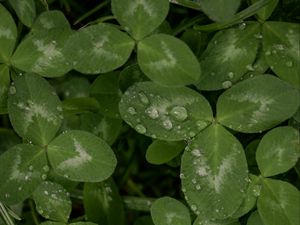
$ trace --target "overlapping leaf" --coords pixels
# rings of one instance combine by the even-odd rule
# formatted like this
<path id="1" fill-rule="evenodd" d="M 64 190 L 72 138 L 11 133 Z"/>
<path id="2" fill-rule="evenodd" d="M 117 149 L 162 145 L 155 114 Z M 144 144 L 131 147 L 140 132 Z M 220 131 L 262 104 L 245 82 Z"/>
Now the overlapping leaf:
<path id="1" fill-rule="evenodd" d="M 208 101 L 200 94 L 186 87 L 174 88 L 169 88 L 160 86 L 152 82 L 140 82 L 130 87 L 122 97 L 119 106 L 120 114 L 125 121 L 139 133 L 155 138 L 172 141 L 179 140 L 188 139 L 195 136 L 200 131 L 208 125 L 212 120 L 212 112 Z"/>
<path id="2" fill-rule="evenodd" d="M 267 61 L 274 73 L 284 80 L 287 81 L 297 88 L 300 88 L 300 56 L 299 52 L 300 46 L 300 25 L 296 23 L 276 22 L 266 22 L 263 26 L 263 48 L 265 52 L 265 56 Z"/>
<path id="3" fill-rule="evenodd" d="M 169 7 L 169 0 L 112 0 L 112 12 L 116 17 L 118 21 L 136 40 L 140 40 L 149 34 L 163 22 L 166 17 L 168 13 Z"/>
<path id="4" fill-rule="evenodd" d="M 236 138 L 224 128 L 220 125 L 214 124 L 201 132 L 191 141 L 183 155 L 181 166 L 181 172 L 182 190 L 192 210 L 197 214 L 203 214 L 211 220 L 216 219 L 224 219 L 229 217 L 238 209 L 242 202 L 244 197 L 244 193 L 247 187 L 248 172 L 246 158 L 242 146 Z"/>
<path id="5" fill-rule="evenodd" d="M 10 84 L 10 77 L 9 70 L 8 66 L 0 64 L 0 114 L 4 114 L 7 113 L 7 102 L 8 92 Z"/>
<path id="6" fill-rule="evenodd" d="M 47 149 L 49 160 L 55 172 L 60 175 L 66 178 L 74 181 L 93 182 L 98 182 L 107 179 L 113 172 L 116 166 L 116 158 L 110 147 L 101 139 L 88 132 L 75 130 L 69 131 L 63 133 L 57 137 L 48 145 Z"/>
<path id="7" fill-rule="evenodd" d="M 239 28 L 235 28 L 219 31 L 209 43 L 204 53 L 202 54 L 201 59 L 202 76 L 196 86 L 201 90 L 216 90 L 224 88 L 229 88 L 232 84 L 236 82 L 249 70 L 253 71 L 254 69 L 253 64 L 257 54 L 260 34 L 260 25 L 256 23 L 252 24 L 247 24 L 245 28 L 241 29 Z"/>
<path id="8" fill-rule="evenodd" d="M 300 97 L 297 91 L 287 83 L 271 75 L 261 75 L 263 76 L 258 76 L 248 79 L 237 84 L 230 89 L 224 92 L 219 98 L 217 105 L 217 120 L 222 124 L 230 128 L 241 132 L 252 133 L 259 132 L 271 128 L 292 116 L 296 111 L 300 102 Z"/>
<path id="9" fill-rule="evenodd" d="M 38 212 L 44 217 L 55 221 L 66 222 L 68 221 L 71 211 L 71 201 L 67 192 L 61 185 L 52 182 L 46 181 L 42 183 L 38 187 L 33 194 L 33 198 Z"/>
<path id="10" fill-rule="evenodd" d="M 23 201 L 30 196 L 46 176 L 47 171 L 48 173 L 48 168 L 46 156 L 44 149 L 33 145 L 25 144 L 20 144 L 15 146 L 8 150 L 0 156 L 0 201 L 12 205 Z"/>
<path id="11" fill-rule="evenodd" d="M 67 43 L 65 47 L 66 51 L 66 55 L 72 62 L 74 69 L 82 73 L 93 74 L 109 72 L 119 67 L 125 63 L 129 57 L 132 51 L 134 46 L 134 41 L 127 34 L 108 24 L 101 23 L 96 25 L 92 25 L 81 29 L 71 36 Z"/>
<path id="12" fill-rule="evenodd" d="M 259 144 L 258 148 L 256 152 L 256 159 L 260 170 L 263 176 L 273 176 L 285 172 L 293 167 L 297 162 L 300 156 L 300 139 L 299 132 L 295 129 L 291 127 L 279 127 L 273 129 L 266 134 L 261 140 Z"/>
<path id="13" fill-rule="evenodd" d="M 177 200 L 169 197 L 164 197 L 156 200 L 153 204 L 151 208 L 151 216 L 153 221 L 155 225 L 190 225 L 191 223 L 191 219 L 189 213 L 189 212 L 186 206 Z"/>
<path id="14" fill-rule="evenodd" d="M 153 81 L 159 84 L 166 86 L 182 86 L 195 83 L 200 78 L 201 72 L 200 66 L 197 59 L 193 53 L 185 43 L 179 39 L 169 35 L 163 34 L 157 34 L 149 37 L 139 42 L 138 47 L 138 63 L 142 71 Z"/>
<path id="15" fill-rule="evenodd" d="M 0 63 L 7 62 L 8 62 L 9 58 L 13 51 L 15 44 L 17 36 L 17 29 L 14 21 L 11 15 L 10 14 L 2 4 L 0 4 Z"/>
<path id="16" fill-rule="evenodd" d="M 25 74 L 14 81 L 14 85 L 10 87 L 8 102 L 8 111 L 10 120 L 15 131 L 22 137 L 36 144 L 45 145 L 53 138 L 60 127 L 62 119 L 62 107 L 58 97 L 54 91 L 54 90 L 46 80 L 35 74 Z"/>
<path id="17" fill-rule="evenodd" d="M 28 27 L 31 27 L 35 19 L 36 15 L 36 8 L 35 1 L 33 0 L 9 0 L 9 2 L 15 11 L 18 17 L 22 23 Z"/>
<path id="18" fill-rule="evenodd" d="M 65 43 L 69 37 L 72 33 L 72 31 L 68 29 L 59 29 L 44 30 L 31 34 L 24 39 L 19 45 L 14 54 L 12 58 L 12 64 L 19 69 L 28 72 L 32 72 L 47 77 L 56 77 L 61 76 L 68 72 L 72 68 L 64 52 Z"/>

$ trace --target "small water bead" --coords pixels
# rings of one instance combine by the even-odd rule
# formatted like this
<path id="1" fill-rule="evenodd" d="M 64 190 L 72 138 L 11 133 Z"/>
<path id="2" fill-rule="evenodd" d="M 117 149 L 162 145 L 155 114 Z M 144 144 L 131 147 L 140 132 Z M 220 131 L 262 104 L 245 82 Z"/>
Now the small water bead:
<path id="1" fill-rule="evenodd" d="M 11 197 L 10 196 L 10 194 L 6 193 L 5 196 L 7 198 Z"/>
<path id="2" fill-rule="evenodd" d="M 193 149 L 191 152 L 193 156 L 198 157 L 200 157 L 202 155 L 199 149 Z"/>
<path id="3" fill-rule="evenodd" d="M 48 172 L 49 172 L 50 169 L 48 165 L 44 165 L 46 166 L 43 166 L 43 171 Z"/>
<path id="4" fill-rule="evenodd" d="M 150 107 L 146 109 L 145 112 L 150 118 L 155 119 L 159 117 L 159 113 L 157 109 L 154 107 Z"/>
<path id="5" fill-rule="evenodd" d="M 244 30 L 246 27 L 246 23 L 244 22 L 242 22 L 239 26 L 238 28 L 241 30 Z"/>
<path id="6" fill-rule="evenodd" d="M 57 111 L 62 112 L 63 110 L 61 106 L 58 106 L 56 107 Z"/>
<path id="7" fill-rule="evenodd" d="M 31 164 L 31 167 L 30 165 L 28 169 L 31 171 L 33 171 L 33 166 Z"/>
<path id="8" fill-rule="evenodd" d="M 143 125 L 139 124 L 138 125 L 137 124 L 135 128 L 136 130 L 136 131 L 142 134 L 145 134 L 146 133 L 146 129 Z"/>
<path id="9" fill-rule="evenodd" d="M 286 66 L 289 67 L 293 67 L 293 62 L 292 61 L 288 61 L 287 63 L 286 61 Z"/>
<path id="10" fill-rule="evenodd" d="M 170 130 L 174 127 L 173 126 L 172 122 L 168 119 L 166 120 L 164 120 L 163 123 L 163 127 L 168 130 Z"/>
<path id="11" fill-rule="evenodd" d="M 250 71 L 254 71 L 255 70 L 253 66 L 254 65 L 248 64 L 246 67 L 247 70 Z"/>
<path id="12" fill-rule="evenodd" d="M 145 93 L 141 92 L 139 93 L 138 94 L 139 98 L 142 103 L 146 105 L 149 104 L 149 100 L 147 96 L 146 97 Z"/>
<path id="13" fill-rule="evenodd" d="M 197 135 L 196 134 L 196 133 L 192 131 L 191 130 L 188 134 L 190 138 L 191 138 Z"/>
<path id="14" fill-rule="evenodd" d="M 191 209 L 194 211 L 197 211 L 197 206 L 195 205 L 191 205 Z"/>
<path id="15" fill-rule="evenodd" d="M 234 73 L 233 72 L 230 72 L 229 71 L 228 76 L 231 80 L 234 76 Z"/>
<path id="16" fill-rule="evenodd" d="M 232 82 L 230 81 L 225 81 L 222 83 L 222 87 L 226 89 L 232 86 Z"/>
<path id="17" fill-rule="evenodd" d="M 199 120 L 199 121 L 196 122 L 197 129 L 200 130 L 204 129 L 208 124 L 207 122 Z"/>
<path id="18" fill-rule="evenodd" d="M 202 187 L 198 184 L 198 186 L 197 184 L 195 188 L 197 189 L 195 190 L 200 190 L 201 188 Z"/>
<path id="19" fill-rule="evenodd" d="M 46 195 L 49 195 L 49 192 L 48 191 L 44 191 L 45 196 Z"/>
<path id="20" fill-rule="evenodd" d="M 18 191 L 21 191 L 23 189 L 20 185 L 20 187 L 18 187 Z"/>
<path id="21" fill-rule="evenodd" d="M 16 88 L 13 86 L 12 85 L 9 89 L 9 93 L 13 95 L 16 94 Z"/>
<path id="22" fill-rule="evenodd" d="M 46 180 L 47 179 L 47 175 L 46 174 L 42 174 L 41 176 L 42 180 Z"/>
<path id="23" fill-rule="evenodd" d="M 258 33 L 253 36 L 258 39 L 262 39 L 263 37 L 264 36 L 260 33 Z"/>
<path id="24" fill-rule="evenodd" d="M 267 56 L 271 55 L 271 52 L 270 51 L 266 51 L 265 54 Z"/>
<path id="25" fill-rule="evenodd" d="M 127 110 L 128 113 L 132 115 L 135 115 L 136 113 L 136 112 L 135 108 L 131 107 L 130 106 Z"/>
<path id="26" fill-rule="evenodd" d="M 193 184 L 196 184 L 197 182 L 195 178 L 193 178 L 192 181 Z"/>
<path id="27" fill-rule="evenodd" d="M 180 179 L 185 179 L 185 175 L 182 173 L 180 173 L 180 177 L 179 175 Z"/>
<path id="28" fill-rule="evenodd" d="M 170 113 L 175 119 L 179 121 L 183 121 L 187 119 L 188 115 L 188 113 L 185 107 L 180 106 L 176 106 L 174 107 L 173 107 L 171 111 L 170 112 Z"/>

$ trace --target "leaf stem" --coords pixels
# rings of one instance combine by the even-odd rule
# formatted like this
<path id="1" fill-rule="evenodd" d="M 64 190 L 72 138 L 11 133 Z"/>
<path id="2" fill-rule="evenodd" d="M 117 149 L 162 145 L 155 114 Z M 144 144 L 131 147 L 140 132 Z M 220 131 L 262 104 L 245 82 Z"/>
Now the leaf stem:
<path id="1" fill-rule="evenodd" d="M 77 24 L 88 17 L 95 13 L 104 7 L 109 3 L 110 3 L 110 0 L 106 0 L 102 2 L 91 10 L 86 13 L 80 17 L 75 21 L 73 25 L 76 25 Z"/>
<path id="2" fill-rule="evenodd" d="M 263 7 L 270 3 L 273 0 L 260 0 L 244 10 L 241 11 L 233 16 L 232 19 L 226 22 L 218 22 L 206 25 L 195 25 L 194 28 L 195 30 L 204 31 L 213 31 L 223 29 L 231 26 L 235 24 L 239 23 L 245 19 L 254 15 Z"/>
<path id="3" fill-rule="evenodd" d="M 39 225 L 39 222 L 38 217 L 35 210 L 34 204 L 32 199 L 29 199 L 29 205 L 32 217 L 35 225 Z"/>
<path id="4" fill-rule="evenodd" d="M 207 18 L 203 15 L 198 15 L 200 16 L 197 16 L 191 19 L 186 22 L 183 22 L 183 24 L 181 24 L 173 30 L 173 35 L 176 36 L 187 29 L 188 28 L 192 27 L 194 24 L 202 21 Z"/>
<path id="5" fill-rule="evenodd" d="M 200 4 L 189 0 L 169 0 L 169 2 L 175 4 L 183 6 L 189 8 L 197 10 L 201 10 Z"/>
<path id="6" fill-rule="evenodd" d="M 14 221 L 12 219 L 7 211 L 7 210 L 3 203 L 0 202 L 0 213 L 1 217 L 7 225 L 15 225 Z"/>

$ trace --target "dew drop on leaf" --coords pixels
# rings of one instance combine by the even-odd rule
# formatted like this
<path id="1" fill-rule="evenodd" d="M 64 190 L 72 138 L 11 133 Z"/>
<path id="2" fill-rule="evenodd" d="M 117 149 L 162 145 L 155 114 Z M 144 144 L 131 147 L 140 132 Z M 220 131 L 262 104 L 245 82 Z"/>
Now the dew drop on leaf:
<path id="1" fill-rule="evenodd" d="M 176 106 L 172 108 L 170 112 L 170 113 L 175 119 L 179 121 L 183 121 L 187 119 L 188 115 L 188 113 L 185 107 L 180 106 Z"/>
<path id="2" fill-rule="evenodd" d="M 142 134 L 146 133 L 146 129 L 143 125 L 139 124 L 138 125 L 137 124 L 135 128 L 137 131 L 138 132 Z"/>
<path id="3" fill-rule="evenodd" d="M 153 107 L 150 107 L 146 109 L 145 112 L 150 118 L 155 119 L 159 117 L 159 113 L 157 109 Z"/>
<path id="4" fill-rule="evenodd" d="M 232 82 L 230 81 L 225 81 L 222 83 L 222 87 L 226 89 L 227 88 L 231 87 L 232 86 Z"/>
<path id="5" fill-rule="evenodd" d="M 131 107 L 129 107 L 127 111 L 129 114 L 134 115 L 136 114 L 136 112 L 135 108 Z"/>
<path id="6" fill-rule="evenodd" d="M 173 126 L 172 122 L 168 119 L 167 119 L 163 121 L 163 127 L 168 130 L 170 130 L 174 127 Z"/>
<path id="7" fill-rule="evenodd" d="M 139 98 L 142 103 L 146 105 L 149 104 L 149 100 L 147 96 L 142 92 L 141 92 L 137 95 L 139 95 Z"/>
<path id="8" fill-rule="evenodd" d="M 16 88 L 13 86 L 12 85 L 9 89 L 9 93 L 13 95 L 16 94 Z"/>
<path id="9" fill-rule="evenodd" d="M 229 71 L 228 76 L 231 80 L 234 76 L 234 73 L 233 72 L 230 72 Z"/>
<path id="10" fill-rule="evenodd" d="M 293 62 L 291 61 L 287 61 L 286 64 L 287 67 L 293 67 Z"/>

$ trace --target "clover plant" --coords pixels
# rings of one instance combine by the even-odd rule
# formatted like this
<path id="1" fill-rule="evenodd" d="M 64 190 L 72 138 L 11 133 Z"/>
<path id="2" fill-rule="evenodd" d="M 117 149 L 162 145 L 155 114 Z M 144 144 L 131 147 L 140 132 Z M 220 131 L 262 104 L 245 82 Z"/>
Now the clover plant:
<path id="1" fill-rule="evenodd" d="M 86 1 L 58 0 L 1 0 L 0 8 L 0 225 L 215 225 L 300 225 L 300 138 L 299 134 L 300 116 L 300 42 L 299 3 L 294 0 L 122 0 Z"/>

